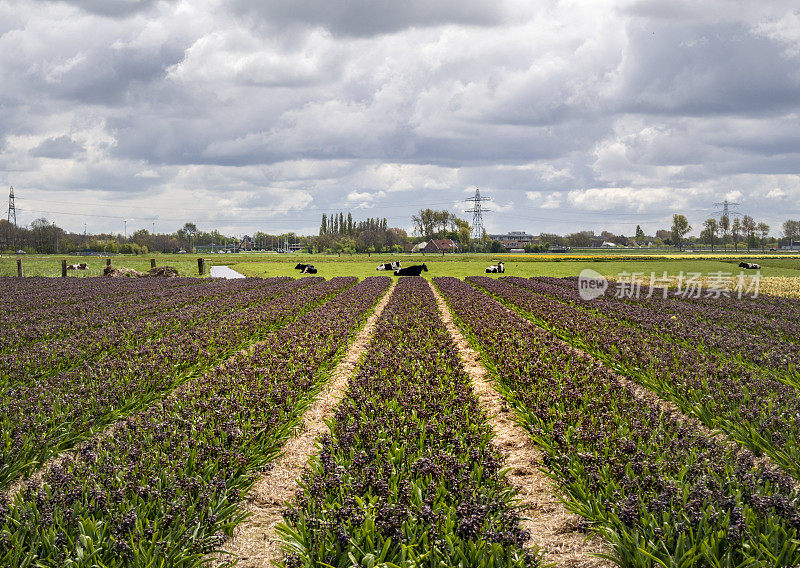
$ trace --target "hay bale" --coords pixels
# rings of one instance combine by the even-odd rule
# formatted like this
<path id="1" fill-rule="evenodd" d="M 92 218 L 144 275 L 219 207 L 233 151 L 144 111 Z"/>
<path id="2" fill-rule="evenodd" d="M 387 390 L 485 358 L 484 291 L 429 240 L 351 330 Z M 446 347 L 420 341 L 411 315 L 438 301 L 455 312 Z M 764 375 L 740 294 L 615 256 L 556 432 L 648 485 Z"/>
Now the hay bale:
<path id="1" fill-rule="evenodd" d="M 179 277 L 180 275 L 177 269 L 173 267 L 169 266 L 158 266 L 151 269 L 144 274 L 144 276 L 149 277 Z"/>
<path id="2" fill-rule="evenodd" d="M 137 278 L 143 276 L 143 273 L 131 268 L 115 268 L 109 265 L 110 266 L 106 266 L 103 272 L 103 276 L 108 277 L 126 277 Z"/>

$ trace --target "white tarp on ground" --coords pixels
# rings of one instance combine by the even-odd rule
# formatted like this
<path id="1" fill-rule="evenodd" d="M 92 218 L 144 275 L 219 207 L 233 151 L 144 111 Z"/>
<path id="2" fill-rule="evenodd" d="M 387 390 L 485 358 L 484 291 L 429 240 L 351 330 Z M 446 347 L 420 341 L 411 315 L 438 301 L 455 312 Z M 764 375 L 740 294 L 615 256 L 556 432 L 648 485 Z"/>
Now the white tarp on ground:
<path id="1" fill-rule="evenodd" d="M 212 266 L 210 269 L 210 277 L 231 279 L 238 278 L 245 278 L 245 276 L 226 266 Z"/>

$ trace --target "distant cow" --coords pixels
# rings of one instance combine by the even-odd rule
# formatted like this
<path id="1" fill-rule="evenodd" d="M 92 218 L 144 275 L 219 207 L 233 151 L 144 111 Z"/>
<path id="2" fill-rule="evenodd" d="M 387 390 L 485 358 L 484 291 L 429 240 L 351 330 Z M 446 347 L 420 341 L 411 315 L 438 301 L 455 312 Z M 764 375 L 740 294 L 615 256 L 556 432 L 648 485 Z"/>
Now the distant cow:
<path id="1" fill-rule="evenodd" d="M 740 262 L 739 266 L 740 268 L 749 269 L 761 269 L 760 265 L 755 263 L 741 262 Z"/>
<path id="2" fill-rule="evenodd" d="M 429 271 L 425 263 L 421 265 L 413 265 L 405 268 L 401 268 L 394 271 L 394 276 L 420 276 L 422 271 Z"/>
<path id="3" fill-rule="evenodd" d="M 308 266 L 312 266 L 311 265 L 298 263 L 295 267 L 296 268 L 294 269 L 301 270 L 301 274 Z"/>
<path id="4" fill-rule="evenodd" d="M 496 265 L 492 265 L 488 267 L 485 269 L 485 273 L 504 273 L 504 264 L 505 263 L 501 262 Z"/>
<path id="5" fill-rule="evenodd" d="M 301 274 L 317 274 L 317 270 L 313 265 L 307 264 L 302 266 L 304 266 L 304 267 L 301 272 Z"/>
<path id="6" fill-rule="evenodd" d="M 86 263 L 79 263 L 81 264 L 77 264 L 76 267 L 79 270 L 85 270 L 88 268 Z"/>
<path id="7" fill-rule="evenodd" d="M 66 265 L 66 269 L 69 270 L 73 270 L 77 269 L 77 265 L 69 264 L 70 265 Z"/>
<path id="8" fill-rule="evenodd" d="M 383 270 L 398 270 L 401 266 L 401 261 L 395 261 L 390 263 L 385 263 L 379 264 L 376 270 L 380 271 Z"/>

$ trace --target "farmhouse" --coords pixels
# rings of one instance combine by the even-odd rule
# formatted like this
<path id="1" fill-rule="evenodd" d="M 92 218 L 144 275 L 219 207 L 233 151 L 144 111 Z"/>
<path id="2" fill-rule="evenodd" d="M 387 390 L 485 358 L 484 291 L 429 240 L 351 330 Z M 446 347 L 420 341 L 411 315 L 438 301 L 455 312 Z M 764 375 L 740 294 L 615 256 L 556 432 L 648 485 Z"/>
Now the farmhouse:
<path id="1" fill-rule="evenodd" d="M 428 241 L 422 249 L 421 247 L 421 251 L 427 253 L 439 253 L 446 252 L 444 253 L 457 252 L 458 246 L 456 242 L 450 239 L 433 239 L 435 240 Z"/>

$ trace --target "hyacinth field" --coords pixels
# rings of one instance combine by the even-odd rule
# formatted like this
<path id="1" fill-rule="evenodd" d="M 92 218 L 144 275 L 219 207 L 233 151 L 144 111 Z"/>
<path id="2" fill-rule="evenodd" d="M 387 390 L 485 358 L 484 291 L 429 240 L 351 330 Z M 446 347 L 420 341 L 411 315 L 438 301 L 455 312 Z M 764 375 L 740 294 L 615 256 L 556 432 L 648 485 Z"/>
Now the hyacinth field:
<path id="1" fill-rule="evenodd" d="M 128 279 L 0 278 L 0 567 L 195 567 L 236 563 L 217 554 L 242 533 L 257 541 L 275 540 L 285 567 L 540 567 L 557 560 L 558 543 L 545 544 L 523 527 L 526 515 L 547 515 L 547 511 L 522 511 L 490 420 L 454 337 L 445 325 L 435 294 L 440 294 L 510 413 L 541 452 L 533 466 L 549 479 L 549 488 L 581 522 L 570 529 L 595 538 L 584 553 L 624 567 L 779 567 L 800 566 L 800 300 L 773 296 L 680 298 L 648 290 L 638 297 L 617 297 L 612 288 L 595 300 L 581 300 L 575 278 L 403 277 L 364 278 Z M 272 535 L 248 526 L 248 495 L 304 421 L 304 413 L 325 388 L 335 368 L 378 305 L 382 307 L 331 416 Z"/>

